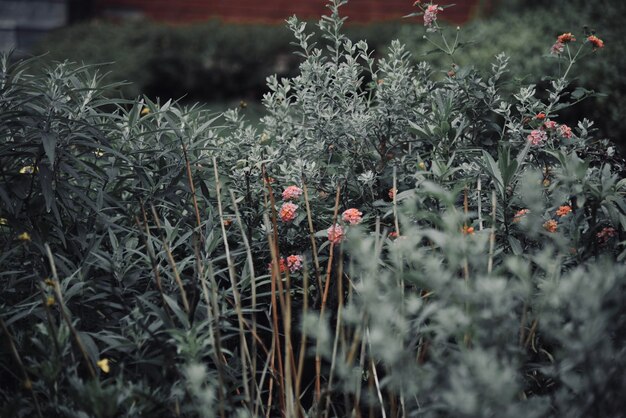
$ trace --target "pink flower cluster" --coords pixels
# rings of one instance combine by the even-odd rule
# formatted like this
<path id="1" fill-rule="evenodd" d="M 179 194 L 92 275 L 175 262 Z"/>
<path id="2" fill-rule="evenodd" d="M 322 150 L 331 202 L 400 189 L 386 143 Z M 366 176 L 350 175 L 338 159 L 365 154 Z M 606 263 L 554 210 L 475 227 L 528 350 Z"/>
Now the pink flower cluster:
<path id="1" fill-rule="evenodd" d="M 564 44 L 560 42 L 557 41 L 555 44 L 553 44 L 550 50 L 550 53 L 553 55 L 559 55 L 563 53 L 564 51 Z"/>
<path id="2" fill-rule="evenodd" d="M 435 4 L 430 4 L 426 9 L 424 13 L 424 26 L 431 27 L 433 24 L 437 19 L 437 15 L 440 10 L 444 10 Z"/>
<path id="3" fill-rule="evenodd" d="M 287 271 L 287 268 L 292 273 L 299 271 L 303 268 L 303 257 L 300 255 L 289 255 L 286 259 L 282 256 L 279 260 L 279 272 L 283 273 Z M 268 263 L 268 270 L 271 271 L 272 267 L 272 263 Z"/>
<path id="4" fill-rule="evenodd" d="M 283 200 L 295 200 L 299 198 L 302 194 L 303 190 L 297 186 L 293 185 L 289 186 L 283 191 L 282 196 Z"/>
<path id="5" fill-rule="evenodd" d="M 291 273 L 293 273 L 302 269 L 303 267 L 303 257 L 300 255 L 289 255 L 287 258 L 287 265 Z"/>
<path id="6" fill-rule="evenodd" d="M 556 122 L 554 121 L 549 120 L 544 123 L 544 125 L 545 129 L 550 130 L 554 130 L 558 126 Z"/>
<path id="7" fill-rule="evenodd" d="M 336 244 L 340 244 L 338 243 L 342 242 L 345 237 L 345 232 L 342 226 L 338 224 L 335 224 L 327 229 L 328 239 L 331 243 Z"/>
<path id="8" fill-rule="evenodd" d="M 533 146 L 537 146 L 543 144 L 547 139 L 547 135 L 545 131 L 536 129 L 537 130 L 532 130 L 530 134 L 528 135 L 527 139 Z"/>
<path id="9" fill-rule="evenodd" d="M 603 48 L 604 47 L 604 43 L 601 39 L 594 35 L 590 35 L 587 39 L 593 46 L 595 51 L 595 49 Z"/>
<path id="10" fill-rule="evenodd" d="M 527 136 L 527 140 L 534 146 L 538 146 L 543 144 L 548 138 L 546 131 L 550 131 L 551 132 L 555 131 L 561 137 L 566 139 L 570 139 L 573 137 L 573 133 L 572 129 L 568 126 L 564 124 L 560 125 L 555 122 L 551 120 L 547 120 L 537 129 L 532 130 L 530 134 Z"/>
<path id="11" fill-rule="evenodd" d="M 615 236 L 616 236 L 616 231 L 614 228 L 610 227 L 606 227 L 596 234 L 597 239 L 602 243 L 606 243 L 611 238 Z"/>
<path id="12" fill-rule="evenodd" d="M 572 130 L 572 129 L 566 125 L 563 124 L 558 127 L 558 131 L 560 135 L 561 136 L 567 139 L 571 139 L 572 135 L 573 137 Z"/>
<path id="13" fill-rule="evenodd" d="M 570 42 L 575 42 L 576 40 L 573 34 L 568 32 L 558 36 L 556 41 L 551 48 L 551 54 L 555 55 L 559 55 L 563 53 L 565 45 Z"/>
<path id="14" fill-rule="evenodd" d="M 544 125 L 545 129 L 550 130 L 556 130 L 558 134 L 562 137 L 567 139 L 571 139 L 573 135 L 572 129 L 568 126 L 564 124 L 560 125 L 558 124 L 554 121 L 549 120 L 544 123 Z"/>
<path id="15" fill-rule="evenodd" d="M 296 211 L 298 208 L 298 206 L 290 202 L 286 202 L 288 203 L 283 203 L 283 204 L 280 209 L 279 214 L 281 221 L 286 222 L 290 222 L 294 220 L 296 216 Z"/>
<path id="16" fill-rule="evenodd" d="M 350 208 L 343 212 L 342 216 L 343 220 L 351 225 L 355 225 L 360 223 L 362 220 L 362 212 L 355 208 Z"/>
<path id="17" fill-rule="evenodd" d="M 335 224 L 328 228 L 327 231 L 328 240 L 333 244 L 337 244 L 341 243 L 344 239 L 347 231 L 339 224 Z M 363 213 L 355 208 L 349 208 L 342 213 L 342 220 L 350 225 L 356 225 L 362 222 Z"/>

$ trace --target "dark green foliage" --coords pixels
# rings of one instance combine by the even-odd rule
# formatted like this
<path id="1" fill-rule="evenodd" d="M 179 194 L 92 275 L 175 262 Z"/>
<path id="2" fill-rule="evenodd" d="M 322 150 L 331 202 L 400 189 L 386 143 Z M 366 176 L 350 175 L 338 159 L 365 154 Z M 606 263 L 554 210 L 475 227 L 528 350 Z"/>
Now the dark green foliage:
<path id="1" fill-rule="evenodd" d="M 0 416 L 85 417 L 149 416 L 162 417 L 350 416 L 427 417 L 621 417 L 624 412 L 626 299 L 626 184 L 623 161 L 611 153 L 607 140 L 598 140 L 590 120 L 565 121 L 563 114 L 589 92 L 570 89 L 568 79 L 556 70 L 546 74 L 547 86 L 525 85 L 510 93 L 507 56 L 497 55 L 489 72 L 462 65 L 443 77 L 424 63 L 415 66 L 403 45 L 392 42 L 384 59 L 375 59 L 368 43 L 345 38 L 336 0 L 314 36 L 295 18 L 289 21 L 303 62 L 295 78 L 269 77 L 260 129 L 248 124 L 237 108 L 218 115 L 176 103 L 106 98 L 110 89 L 93 68 L 58 63 L 32 74 L 38 63 L 2 61 L 0 77 Z M 337 222 L 345 229 L 346 240 L 330 243 L 327 228 Z M 359 226 L 341 215 L 349 207 L 364 213 Z M 280 195 L 289 186 L 300 186 L 308 197 Z M 280 211 L 288 200 L 297 206 L 293 220 Z M 428 32 L 432 40 L 447 35 L 437 24 Z M 302 256 L 303 270 L 287 257 Z"/>
<path id="2" fill-rule="evenodd" d="M 271 75 L 292 76 L 296 74 L 300 60 L 292 54 L 288 40 L 291 36 L 285 25 L 229 24 L 216 21 L 184 26 L 170 26 L 153 22 L 140 21 L 120 23 L 96 22 L 77 25 L 55 32 L 37 47 L 35 53 L 46 54 L 44 58 L 47 62 L 66 60 L 91 64 L 116 63 L 106 67 L 108 81 L 129 81 L 120 89 L 125 97 L 132 97 L 144 93 L 150 97 L 182 98 L 187 102 L 214 102 L 239 100 L 244 99 L 258 101 L 265 90 L 266 78 Z M 395 37 L 398 31 L 397 25 L 381 23 L 371 26 L 354 25 L 349 28 L 349 36 L 354 39 L 374 38 L 381 49 Z"/>

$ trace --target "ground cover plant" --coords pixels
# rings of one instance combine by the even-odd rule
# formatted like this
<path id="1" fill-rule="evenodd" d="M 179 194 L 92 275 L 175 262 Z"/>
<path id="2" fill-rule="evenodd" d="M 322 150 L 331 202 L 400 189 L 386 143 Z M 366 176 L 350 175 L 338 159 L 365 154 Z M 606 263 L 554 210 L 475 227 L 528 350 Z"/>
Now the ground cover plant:
<path id="1" fill-rule="evenodd" d="M 508 95 L 507 56 L 497 55 L 488 74 L 463 65 L 444 69 L 443 76 L 426 64 L 415 65 L 400 42 L 391 43 L 388 56 L 377 61 L 365 40 L 354 43 L 342 34 L 341 0 L 332 0 L 317 29 L 322 41 L 313 44 L 310 30 L 295 18 L 289 20 L 301 61 L 299 75 L 289 78 L 269 77 L 261 124 L 250 125 L 236 108 L 220 115 L 168 101 L 111 99 L 96 68 L 62 64 L 50 66 L 43 76 L 32 75 L 33 62 L 2 59 L 0 83 L 0 256 L 1 276 L 0 415 L 5 416 L 319 417 L 374 416 L 618 417 L 623 415 L 626 308 L 623 240 L 626 218 L 624 167 L 606 139 L 596 137 L 592 119 L 563 124 L 560 114 L 587 96 L 589 90 L 568 88 L 571 68 L 602 58 L 602 35 L 573 31 L 545 39 L 555 65 L 546 90 L 530 84 Z M 461 35 L 444 31 L 436 20 L 446 10 L 431 3 L 415 2 L 426 35 L 451 56 L 459 45 Z"/>

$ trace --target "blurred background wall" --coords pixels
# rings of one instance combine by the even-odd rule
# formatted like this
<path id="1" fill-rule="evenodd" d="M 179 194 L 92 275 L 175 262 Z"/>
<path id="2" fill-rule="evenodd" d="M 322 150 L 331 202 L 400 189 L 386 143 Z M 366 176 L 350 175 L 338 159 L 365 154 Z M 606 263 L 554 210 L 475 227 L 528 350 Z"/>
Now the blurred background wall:
<path id="1" fill-rule="evenodd" d="M 232 23 L 282 23 L 286 18 L 295 14 L 302 19 L 315 19 L 328 11 L 323 0 L 267 0 L 263 1 L 251 0 L 0 0 L 0 52 L 12 49 L 23 51 L 29 50 L 49 32 L 75 23 L 92 19 L 107 19 L 113 21 L 142 19 L 179 24 L 196 23 L 214 19 Z M 352 0 L 343 9 L 345 15 L 349 16 L 351 22 L 367 23 L 388 20 L 394 20 L 415 10 L 410 0 Z M 463 0 L 445 15 L 447 20 L 456 23 L 463 23 L 492 0 Z M 442 0 L 441 5 L 451 1 Z"/>
<path id="2" fill-rule="evenodd" d="M 324 1 L 308 0 L 179 0 L 175 1 L 165 0 L 95 0 L 95 7 L 98 14 L 105 16 L 142 16 L 162 21 L 187 23 L 201 21 L 217 17 L 229 22 L 263 22 L 277 23 L 294 14 L 303 19 L 316 19 L 327 11 Z M 343 9 L 345 14 L 354 22 L 370 22 L 393 19 L 416 11 L 411 0 L 351 0 Z M 461 0 L 447 17 L 450 21 L 463 22 L 476 10 L 481 0 Z M 452 3 L 451 1 L 441 0 L 441 4 Z"/>

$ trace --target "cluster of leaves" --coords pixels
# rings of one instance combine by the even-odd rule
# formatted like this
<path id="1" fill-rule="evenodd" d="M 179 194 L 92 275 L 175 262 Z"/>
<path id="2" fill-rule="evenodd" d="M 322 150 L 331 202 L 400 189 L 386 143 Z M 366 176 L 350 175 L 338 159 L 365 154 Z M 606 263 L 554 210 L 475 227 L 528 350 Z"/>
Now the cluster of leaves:
<path id="1" fill-rule="evenodd" d="M 0 234 L 2 277 L 0 315 L 4 344 L 0 347 L 1 415 L 16 416 L 320 416 L 524 416 L 618 416 L 623 412 L 626 278 L 622 245 L 626 228 L 624 163 L 608 152 L 608 141 L 594 139 L 593 123 L 585 118 L 571 128 L 561 122 L 560 113 L 586 96 L 587 90 L 569 90 L 567 76 L 580 55 L 573 54 L 563 75 L 551 79 L 547 90 L 531 85 L 507 95 L 507 57 L 497 56 L 489 74 L 458 65 L 442 79 L 425 64 L 415 65 L 401 43 L 391 43 L 388 56 L 377 61 L 365 40 L 354 43 L 343 34 L 339 8 L 346 1 L 332 0 L 315 36 L 296 18 L 289 21 L 302 57 L 299 76 L 269 79 L 261 130 L 247 123 L 235 109 L 218 116 L 172 103 L 104 98 L 100 77 L 90 68 L 58 64 L 39 76 L 29 75 L 29 61 L 11 65 L 4 57 L 0 82 Z M 439 37 L 449 50 L 457 46 L 434 21 L 428 36 Z M 357 208 L 364 216 L 342 217 L 341 212 Z"/>

